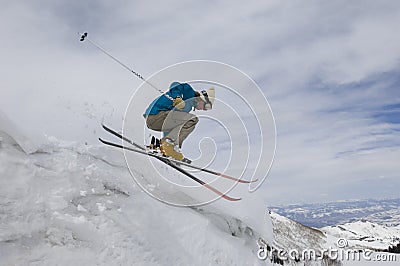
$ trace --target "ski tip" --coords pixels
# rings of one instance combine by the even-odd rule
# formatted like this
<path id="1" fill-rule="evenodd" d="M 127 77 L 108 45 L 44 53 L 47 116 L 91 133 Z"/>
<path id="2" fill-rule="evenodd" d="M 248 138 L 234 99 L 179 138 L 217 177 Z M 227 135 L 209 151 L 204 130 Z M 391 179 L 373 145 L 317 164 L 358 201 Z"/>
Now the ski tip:
<path id="1" fill-rule="evenodd" d="M 107 131 L 111 130 L 112 129 L 103 122 L 101 122 L 101 125 L 103 128 L 104 129 Z"/>
<path id="2" fill-rule="evenodd" d="M 232 201 L 239 201 L 243 198 L 235 198 L 231 197 L 226 194 L 222 194 L 224 195 L 221 195 L 221 197 L 227 200 Z"/>
<path id="3" fill-rule="evenodd" d="M 239 201 L 243 198 L 233 198 L 226 195 L 221 196 L 225 199 L 229 200 L 230 201 Z"/>
<path id="4" fill-rule="evenodd" d="M 237 182 L 248 184 L 254 183 L 258 181 L 258 179 L 254 179 L 256 180 L 240 180 Z"/>

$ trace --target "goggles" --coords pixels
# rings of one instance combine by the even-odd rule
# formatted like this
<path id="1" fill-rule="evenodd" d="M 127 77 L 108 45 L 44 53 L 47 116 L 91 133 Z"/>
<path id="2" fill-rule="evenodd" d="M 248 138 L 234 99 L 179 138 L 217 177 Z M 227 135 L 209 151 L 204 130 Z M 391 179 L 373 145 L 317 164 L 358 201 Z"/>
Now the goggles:
<path id="1" fill-rule="evenodd" d="M 212 108 L 212 103 L 209 98 L 207 93 L 206 90 L 202 90 L 201 92 L 204 97 L 205 101 L 204 109 L 207 110 L 211 110 Z"/>

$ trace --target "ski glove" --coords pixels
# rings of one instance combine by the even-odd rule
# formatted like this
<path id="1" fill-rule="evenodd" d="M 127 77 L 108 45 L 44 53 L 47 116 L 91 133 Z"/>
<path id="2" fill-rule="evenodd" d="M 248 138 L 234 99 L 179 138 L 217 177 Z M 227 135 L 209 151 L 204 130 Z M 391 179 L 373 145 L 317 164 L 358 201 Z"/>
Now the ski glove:
<path id="1" fill-rule="evenodd" d="M 176 97 L 173 102 L 173 106 L 180 110 L 181 110 L 185 107 L 185 103 L 182 99 L 181 97 Z"/>

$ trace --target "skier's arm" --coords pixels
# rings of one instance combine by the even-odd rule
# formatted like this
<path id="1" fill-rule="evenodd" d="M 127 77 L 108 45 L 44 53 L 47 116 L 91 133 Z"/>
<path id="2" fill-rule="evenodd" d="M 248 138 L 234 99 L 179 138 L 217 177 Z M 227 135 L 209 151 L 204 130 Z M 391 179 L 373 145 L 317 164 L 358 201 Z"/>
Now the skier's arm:
<path id="1" fill-rule="evenodd" d="M 180 110 L 181 110 L 185 107 L 185 103 L 182 99 L 182 98 L 178 96 L 178 97 L 175 98 L 173 102 L 173 106 Z"/>
<path id="2" fill-rule="evenodd" d="M 195 95 L 195 90 L 187 83 L 181 83 L 181 84 L 171 87 L 168 93 L 174 100 L 171 102 L 173 102 L 173 106 L 182 111 L 186 112 L 190 112 L 190 111 L 194 105 L 193 102 Z"/>

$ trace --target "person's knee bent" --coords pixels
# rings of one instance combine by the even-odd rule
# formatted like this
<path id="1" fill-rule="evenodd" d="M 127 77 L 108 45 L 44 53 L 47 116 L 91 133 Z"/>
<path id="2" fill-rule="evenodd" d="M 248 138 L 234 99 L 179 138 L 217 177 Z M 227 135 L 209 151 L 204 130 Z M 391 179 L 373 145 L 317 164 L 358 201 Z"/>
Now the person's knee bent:
<path id="1" fill-rule="evenodd" d="M 199 121 L 198 117 L 196 116 L 194 116 L 184 124 L 186 124 L 186 126 L 190 127 L 194 127 Z"/>
<path id="2" fill-rule="evenodd" d="M 152 130 L 159 131 L 161 130 L 161 127 L 159 123 L 153 119 L 149 116 L 149 117 L 147 117 L 146 122 L 147 127 Z M 150 119 L 149 118 L 150 117 Z"/>
<path id="3" fill-rule="evenodd" d="M 148 128 L 157 131 L 161 131 L 163 126 L 164 121 L 166 117 L 166 113 L 164 112 L 160 112 L 159 114 L 153 115 L 148 115 L 146 119 L 146 124 Z"/>
<path id="4" fill-rule="evenodd" d="M 187 129 L 189 129 L 193 130 L 198 122 L 200 120 L 195 116 L 193 116 L 193 117 L 186 121 L 182 126 L 182 128 Z"/>

